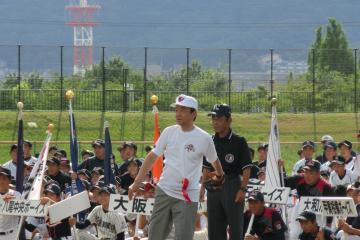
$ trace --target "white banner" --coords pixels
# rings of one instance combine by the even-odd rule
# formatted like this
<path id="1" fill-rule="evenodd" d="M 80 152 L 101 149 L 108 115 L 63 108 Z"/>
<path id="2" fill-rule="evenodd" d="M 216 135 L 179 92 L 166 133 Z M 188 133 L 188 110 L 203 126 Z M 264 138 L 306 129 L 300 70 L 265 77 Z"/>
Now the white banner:
<path id="1" fill-rule="evenodd" d="M 8 201 L 4 201 L 1 197 L 0 199 L 0 215 L 7 215 L 24 216 L 43 217 L 47 215 L 48 211 L 48 206 L 50 205 L 42 205 L 40 204 L 40 200 L 29 200 L 15 199 L 15 198 Z"/>
<path id="2" fill-rule="evenodd" d="M 265 186 L 270 187 L 278 187 L 282 186 L 280 177 L 280 173 L 278 165 L 278 161 L 281 157 L 280 150 L 280 146 L 278 126 L 277 117 L 276 105 L 274 104 L 273 103 L 272 109 L 271 128 L 269 138 L 268 150 L 267 155 L 266 165 L 266 169 Z"/>
<path id="3" fill-rule="evenodd" d="M 127 195 L 111 194 L 110 197 L 109 210 L 112 211 L 119 211 L 125 213 L 129 213 L 147 215 L 151 215 L 153 207 L 155 200 L 154 198 L 147 198 L 149 199 L 141 198 L 134 198 L 130 201 Z"/>
<path id="4" fill-rule="evenodd" d="M 153 207 L 155 200 L 154 198 L 150 198 L 146 199 L 141 197 L 134 198 L 130 201 L 127 195 L 113 194 L 111 194 L 110 197 L 109 207 L 109 211 L 119 211 L 125 214 L 131 213 L 132 214 L 151 215 L 152 213 Z M 198 211 L 199 213 L 206 212 L 207 210 L 207 203 L 205 202 L 199 202 L 198 207 Z"/>
<path id="5" fill-rule="evenodd" d="M 289 198 L 290 188 L 282 187 L 272 187 L 260 185 L 248 185 L 247 188 L 246 198 L 248 198 L 249 193 L 256 190 L 261 192 L 264 196 L 264 200 L 266 203 L 279 204 L 287 204 L 288 196 Z"/>
<path id="6" fill-rule="evenodd" d="M 304 196 L 300 198 L 299 204 L 299 208 L 298 212 L 299 214 L 304 211 L 310 211 L 315 213 L 316 214 L 322 214 L 321 197 L 306 197 Z"/>
<path id="7" fill-rule="evenodd" d="M 90 208 L 90 202 L 89 197 L 87 191 L 83 191 L 83 192 L 77 194 L 71 197 L 54 204 L 49 207 L 49 212 L 50 224 L 55 223 L 61 220 L 80 212 L 89 208 Z"/>
<path id="8" fill-rule="evenodd" d="M 328 197 L 326 198 L 321 198 L 322 214 L 325 216 L 331 216 L 356 217 L 358 216 L 355 205 L 353 199 L 354 198 L 346 197 Z"/>

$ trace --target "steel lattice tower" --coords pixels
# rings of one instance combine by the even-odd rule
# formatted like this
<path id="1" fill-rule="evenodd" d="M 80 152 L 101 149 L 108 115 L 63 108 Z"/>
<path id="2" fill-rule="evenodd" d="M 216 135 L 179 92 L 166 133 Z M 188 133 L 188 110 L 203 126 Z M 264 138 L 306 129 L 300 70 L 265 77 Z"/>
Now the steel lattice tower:
<path id="1" fill-rule="evenodd" d="M 76 74 L 84 75 L 86 69 L 90 68 L 93 63 L 93 27 L 98 24 L 94 20 L 93 16 L 96 11 L 100 9 L 100 6 L 87 0 L 72 0 L 65 8 L 70 14 L 70 21 L 66 24 L 73 27 L 74 34 L 73 49 L 73 73 Z"/>

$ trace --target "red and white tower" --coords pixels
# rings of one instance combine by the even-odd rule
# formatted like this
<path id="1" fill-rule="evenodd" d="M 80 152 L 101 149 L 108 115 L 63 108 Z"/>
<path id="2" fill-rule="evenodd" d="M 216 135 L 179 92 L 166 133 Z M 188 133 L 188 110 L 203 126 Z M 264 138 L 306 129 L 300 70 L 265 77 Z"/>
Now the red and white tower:
<path id="1" fill-rule="evenodd" d="M 76 74 L 84 75 L 86 69 L 88 69 L 92 66 L 93 62 L 93 27 L 98 24 L 94 21 L 93 14 L 101 7 L 95 3 L 90 0 L 72 0 L 65 8 L 70 14 L 70 21 L 66 24 L 73 27 L 74 34 L 73 51 L 73 73 Z"/>

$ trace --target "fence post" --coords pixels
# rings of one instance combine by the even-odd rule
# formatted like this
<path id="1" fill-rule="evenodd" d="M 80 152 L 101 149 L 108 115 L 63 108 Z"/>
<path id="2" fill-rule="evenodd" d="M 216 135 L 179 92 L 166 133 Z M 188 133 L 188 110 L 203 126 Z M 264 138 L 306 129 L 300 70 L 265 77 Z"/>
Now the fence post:
<path id="1" fill-rule="evenodd" d="M 123 112 L 126 112 L 127 110 L 127 81 L 128 73 L 128 69 L 123 69 Z"/>
<path id="2" fill-rule="evenodd" d="M 65 46 L 60 46 L 60 111 L 63 111 L 64 100 L 63 91 L 64 93 L 63 88 L 63 79 L 64 81 L 63 74 L 63 47 Z"/>
<path id="3" fill-rule="evenodd" d="M 21 45 L 17 45 L 18 61 L 18 70 L 17 74 L 18 90 L 18 102 L 20 102 L 22 98 L 21 97 Z"/>
<path id="4" fill-rule="evenodd" d="M 189 90 L 190 78 L 189 80 L 190 74 L 190 48 L 186 48 L 186 94 L 189 95 Z"/>
<path id="5" fill-rule="evenodd" d="M 356 125 L 356 131 L 358 134 L 359 130 L 358 111 L 357 104 L 357 53 L 358 49 L 354 49 L 354 109 Z"/>
<path id="6" fill-rule="evenodd" d="M 274 87 L 273 72 L 273 49 L 270 49 L 270 97 L 272 100 L 273 96 Z"/>
<path id="7" fill-rule="evenodd" d="M 313 121 L 314 139 L 315 142 L 317 140 L 317 136 L 316 119 L 316 91 L 315 87 L 316 79 L 316 65 L 315 67 L 316 61 L 316 54 L 315 49 L 312 49 L 312 103 Z"/>
<path id="8" fill-rule="evenodd" d="M 144 93 L 142 94 L 144 94 L 143 103 L 143 111 L 146 112 L 147 110 L 147 66 L 148 62 L 147 64 L 148 59 L 147 55 L 148 53 L 148 49 L 146 46 L 144 49 L 144 78 L 143 89 Z"/>
<path id="9" fill-rule="evenodd" d="M 228 49 L 228 103 L 230 107 L 231 105 L 231 93 L 232 77 L 232 68 L 231 70 L 232 62 L 232 49 Z"/>
<path id="10" fill-rule="evenodd" d="M 105 112 L 106 110 L 106 85 L 105 68 L 105 47 L 102 47 L 102 112 Z"/>

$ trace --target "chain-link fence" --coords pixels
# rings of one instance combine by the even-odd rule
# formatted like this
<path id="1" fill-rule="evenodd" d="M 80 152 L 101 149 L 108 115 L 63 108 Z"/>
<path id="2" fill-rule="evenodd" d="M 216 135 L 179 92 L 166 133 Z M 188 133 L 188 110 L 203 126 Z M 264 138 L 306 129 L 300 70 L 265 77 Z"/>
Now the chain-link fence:
<path id="1" fill-rule="evenodd" d="M 67 88 L 75 90 L 74 109 L 78 111 L 118 111 L 122 112 L 133 111 L 147 111 L 151 109 L 149 97 L 155 93 L 160 99 L 158 108 L 162 111 L 170 110 L 169 106 L 180 93 L 190 94 L 198 98 L 201 110 L 208 110 L 216 101 L 230 104 L 235 112 L 262 112 L 269 111 L 269 98 L 278 97 L 278 112 L 358 112 L 358 88 L 357 84 L 358 54 L 357 49 L 347 50 L 276 50 L 269 49 L 259 50 L 225 49 L 175 49 L 100 47 L 93 47 L 93 65 L 86 69 L 85 74 L 73 74 L 73 60 L 72 47 L 34 46 L 22 46 L 0 46 L 0 80 L 2 86 L 0 92 L 0 110 L 14 110 L 16 102 L 20 100 L 26 104 L 26 110 L 43 111 L 58 111 L 66 108 L 66 100 L 63 95 Z"/>

